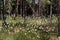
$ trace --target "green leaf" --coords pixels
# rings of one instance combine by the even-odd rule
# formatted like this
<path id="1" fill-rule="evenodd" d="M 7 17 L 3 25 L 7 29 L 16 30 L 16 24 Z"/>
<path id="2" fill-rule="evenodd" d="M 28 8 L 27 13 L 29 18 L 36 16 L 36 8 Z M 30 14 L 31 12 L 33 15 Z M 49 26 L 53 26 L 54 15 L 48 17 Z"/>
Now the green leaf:
<path id="1" fill-rule="evenodd" d="M 51 4 L 51 1 L 49 0 L 45 0 L 45 3 L 49 5 Z"/>

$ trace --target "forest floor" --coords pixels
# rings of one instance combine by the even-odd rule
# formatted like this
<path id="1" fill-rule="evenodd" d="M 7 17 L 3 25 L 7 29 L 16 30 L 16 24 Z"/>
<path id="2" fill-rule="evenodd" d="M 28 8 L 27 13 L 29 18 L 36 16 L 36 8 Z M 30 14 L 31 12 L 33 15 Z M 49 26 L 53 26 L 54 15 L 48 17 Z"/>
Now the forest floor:
<path id="1" fill-rule="evenodd" d="M 7 26 L 3 27 L 2 26 L 2 20 L 0 20 L 0 40 L 57 40 L 57 32 L 58 18 L 57 17 L 53 15 L 52 18 L 53 19 L 47 18 L 43 17 L 45 18 L 39 18 L 41 17 L 37 18 L 34 18 L 28 17 L 25 19 L 21 17 L 18 17 L 14 19 L 13 17 L 7 17 L 6 21 L 8 25 L 8 28 Z M 53 33 L 55 34 L 50 34 Z"/>

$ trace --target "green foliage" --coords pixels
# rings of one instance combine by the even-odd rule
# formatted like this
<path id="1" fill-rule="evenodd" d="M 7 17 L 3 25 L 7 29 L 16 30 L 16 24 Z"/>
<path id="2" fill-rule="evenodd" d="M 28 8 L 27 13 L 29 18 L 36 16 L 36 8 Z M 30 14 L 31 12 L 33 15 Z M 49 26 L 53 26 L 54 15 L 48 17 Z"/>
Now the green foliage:
<path id="1" fill-rule="evenodd" d="M 49 5 L 52 3 L 50 0 L 45 0 L 45 3 Z"/>
<path id="2" fill-rule="evenodd" d="M 49 40 L 50 36 L 49 32 L 53 31 L 53 32 L 57 30 L 54 28 L 57 28 L 57 22 L 58 24 L 57 20 L 58 20 L 56 16 L 53 15 L 51 21 L 49 18 L 45 18 L 44 16 L 44 18 L 40 18 L 40 17 L 37 18 L 33 17 L 35 18 L 28 17 L 25 19 L 24 19 L 21 17 L 16 17 L 14 20 L 14 17 L 7 17 L 6 21 L 9 25 L 9 28 L 7 29 L 2 29 L 4 30 L 3 34 L 1 31 L 0 35 L 1 39 L 6 40 Z M 14 29 L 18 28 L 19 32 L 15 32 L 17 31 Z"/>
<path id="3" fill-rule="evenodd" d="M 39 38 L 38 39 L 36 35 L 32 33 L 28 33 L 22 32 L 14 34 L 9 34 L 2 32 L 4 33 L 0 33 L 0 36 L 2 40 L 38 40 Z"/>
<path id="4" fill-rule="evenodd" d="M 32 0 L 25 0 L 29 3 L 32 3 Z"/>
<path id="5" fill-rule="evenodd" d="M 40 18 L 40 17 L 39 18 L 30 18 L 30 17 L 27 17 L 27 19 L 23 19 L 22 17 L 18 17 L 14 19 L 13 17 L 9 17 L 6 19 L 6 21 L 10 29 L 10 27 L 15 28 L 15 27 L 21 27 L 21 28 L 25 28 L 27 30 L 31 31 L 31 32 L 35 32 L 38 31 L 38 29 L 44 31 L 44 30 L 47 31 L 50 30 L 51 31 L 51 30 L 54 30 L 56 26 L 57 27 L 58 24 L 58 20 L 56 16 L 54 16 L 53 14 L 52 19 L 49 19 L 49 18 Z M 50 28 L 53 28 L 53 29 L 50 29 Z M 47 29 L 47 27 L 49 28 Z M 46 28 L 47 30 L 45 30 Z"/>

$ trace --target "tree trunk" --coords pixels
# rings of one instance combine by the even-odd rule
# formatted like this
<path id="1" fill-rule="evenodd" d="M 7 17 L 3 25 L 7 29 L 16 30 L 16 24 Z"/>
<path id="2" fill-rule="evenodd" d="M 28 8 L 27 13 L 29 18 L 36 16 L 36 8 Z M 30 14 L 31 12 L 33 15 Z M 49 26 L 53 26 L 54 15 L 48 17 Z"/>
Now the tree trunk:
<path id="1" fill-rule="evenodd" d="M 18 10 L 19 0 L 16 0 L 16 14 L 14 15 L 18 16 Z"/>
<path id="2" fill-rule="evenodd" d="M 39 16 L 42 16 L 42 5 L 43 5 L 41 0 L 39 0 L 39 12 L 38 10 Z"/>
<path id="3" fill-rule="evenodd" d="M 50 20 L 52 16 L 52 4 L 51 2 L 50 9 Z M 51 1 L 52 3 L 52 0 Z"/>
<path id="4" fill-rule="evenodd" d="M 9 16 L 11 16 L 11 0 L 8 0 L 9 6 Z"/>
<path id="5" fill-rule="evenodd" d="M 5 27 L 6 26 L 6 22 L 5 19 L 6 21 L 5 10 L 5 0 L 2 0 L 3 5 L 2 14 L 2 26 Z"/>
<path id="6" fill-rule="evenodd" d="M 60 0 L 58 0 L 58 36 L 60 36 Z"/>

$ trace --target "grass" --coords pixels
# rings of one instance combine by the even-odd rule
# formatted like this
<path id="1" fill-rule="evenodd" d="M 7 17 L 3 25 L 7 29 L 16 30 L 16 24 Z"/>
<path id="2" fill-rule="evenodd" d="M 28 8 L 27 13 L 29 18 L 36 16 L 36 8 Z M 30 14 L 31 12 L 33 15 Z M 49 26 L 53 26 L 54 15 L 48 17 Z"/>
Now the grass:
<path id="1" fill-rule="evenodd" d="M 5 40 L 38 40 L 39 39 L 35 34 L 31 33 L 26 33 L 25 35 L 25 32 L 22 32 L 14 34 L 10 34 L 3 32 L 4 33 L 0 33 L 0 39 Z"/>
<path id="2" fill-rule="evenodd" d="M 50 31 L 51 33 L 55 31 L 57 32 L 57 28 L 56 30 L 58 23 L 58 18 L 57 17 L 53 15 L 52 18 L 53 19 L 47 18 L 43 17 L 45 18 L 41 18 L 39 17 L 37 18 L 33 17 L 35 18 L 28 17 L 25 19 L 21 17 L 16 17 L 15 19 L 12 17 L 7 17 L 6 21 L 9 27 L 7 29 L 5 28 L 0 29 L 3 31 L 0 31 L 0 40 L 49 40 L 49 36 L 50 37 L 53 35 L 51 34 L 50 36 Z M 0 19 L 0 27 L 2 25 L 2 21 Z M 55 35 L 57 36 L 56 33 Z"/>

